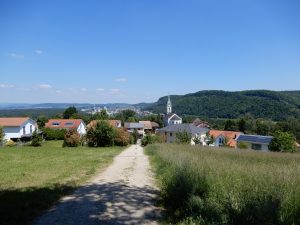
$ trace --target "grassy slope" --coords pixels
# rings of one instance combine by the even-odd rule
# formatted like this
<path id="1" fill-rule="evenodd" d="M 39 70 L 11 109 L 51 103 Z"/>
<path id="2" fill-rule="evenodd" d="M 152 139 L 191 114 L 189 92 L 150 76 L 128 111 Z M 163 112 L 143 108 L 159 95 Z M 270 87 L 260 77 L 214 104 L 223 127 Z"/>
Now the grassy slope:
<path id="1" fill-rule="evenodd" d="M 68 193 L 81 184 L 88 180 L 98 170 L 104 167 L 110 163 L 115 155 L 121 152 L 122 148 L 117 147 L 109 148 L 88 148 L 84 147 L 72 148 L 61 148 L 63 142 L 59 141 L 46 142 L 41 148 L 26 147 L 0 148 L 0 224 L 25 224 L 31 220 L 43 211 L 48 208 L 62 196 Z"/>
<path id="2" fill-rule="evenodd" d="M 182 220 L 190 216 L 194 218 L 198 223 L 209 224 L 254 224 L 300 224 L 300 154 L 264 153 L 252 151 L 238 151 L 230 149 L 211 149 L 179 145 L 153 145 L 147 147 L 147 151 L 151 156 L 152 161 L 155 166 L 161 186 L 164 203 L 169 212 L 169 218 L 172 222 Z"/>

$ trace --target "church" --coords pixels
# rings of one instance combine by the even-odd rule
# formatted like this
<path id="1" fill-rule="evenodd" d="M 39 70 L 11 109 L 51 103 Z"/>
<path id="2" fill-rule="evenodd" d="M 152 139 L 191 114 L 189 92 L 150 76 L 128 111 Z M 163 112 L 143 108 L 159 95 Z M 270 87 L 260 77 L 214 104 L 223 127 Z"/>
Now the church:
<path id="1" fill-rule="evenodd" d="M 177 115 L 176 113 L 172 113 L 172 104 L 170 98 L 170 96 L 168 96 L 167 107 L 167 113 L 164 119 L 164 124 L 165 126 L 177 124 L 182 124 L 182 118 Z"/>

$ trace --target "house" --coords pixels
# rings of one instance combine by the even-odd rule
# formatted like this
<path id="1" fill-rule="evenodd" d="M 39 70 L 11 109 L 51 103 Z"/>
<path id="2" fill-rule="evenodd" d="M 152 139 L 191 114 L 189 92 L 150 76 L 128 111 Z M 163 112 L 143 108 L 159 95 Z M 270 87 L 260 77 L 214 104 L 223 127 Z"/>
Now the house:
<path id="1" fill-rule="evenodd" d="M 176 139 L 176 134 L 180 132 L 186 132 L 191 135 L 191 144 L 193 145 L 195 144 L 193 140 L 195 137 L 200 138 L 200 141 L 203 142 L 206 136 L 206 134 L 209 130 L 206 128 L 199 128 L 192 124 L 173 124 L 168 126 L 157 130 L 158 134 L 161 135 L 165 142 L 170 143 L 176 142 L 177 138 Z"/>
<path id="2" fill-rule="evenodd" d="M 198 126 L 196 127 L 209 128 L 210 127 L 208 123 L 208 122 L 200 120 L 201 119 L 197 118 L 193 121 L 193 125 Z"/>
<path id="3" fill-rule="evenodd" d="M 164 119 L 164 124 L 165 126 L 177 124 L 182 124 L 182 118 L 177 115 L 176 113 L 172 113 L 172 104 L 170 98 L 170 96 L 168 96 L 167 109 L 167 113 Z"/>
<path id="4" fill-rule="evenodd" d="M 237 145 L 236 138 L 240 135 L 244 133 L 240 132 L 230 131 L 214 130 L 210 130 L 209 133 L 209 135 L 213 137 L 213 142 L 211 145 L 211 146 L 215 146 L 217 147 L 226 145 L 229 147 L 236 148 Z"/>
<path id="5" fill-rule="evenodd" d="M 144 129 L 145 133 L 154 134 L 156 133 L 156 131 L 159 127 L 159 126 L 156 122 L 146 121 L 139 121 L 140 124 L 141 122 L 144 126 Z"/>
<path id="6" fill-rule="evenodd" d="M 237 146 L 241 143 L 245 144 L 249 149 L 264 151 L 269 151 L 269 149 L 268 147 L 273 138 L 272 136 L 251 135 L 242 134 L 236 138 L 237 144 Z"/>
<path id="7" fill-rule="evenodd" d="M 86 134 L 86 126 L 82 119 L 51 119 L 45 124 L 45 128 L 56 129 L 64 129 L 68 130 L 73 129 L 77 130 L 77 131 L 81 136 Z"/>
<path id="8" fill-rule="evenodd" d="M 10 118 L 0 118 L 0 127 L 3 127 L 4 136 L 4 140 L 8 140 L 10 139 L 14 141 L 18 140 L 19 139 L 24 140 L 29 139 L 32 135 L 32 133 L 38 129 L 37 123 L 33 120 L 28 117 L 12 117 Z"/>
<path id="9" fill-rule="evenodd" d="M 134 133 L 132 132 L 137 131 L 140 138 L 142 138 L 145 134 L 144 128 L 144 124 L 143 123 L 131 122 L 125 122 L 124 124 L 124 128 L 130 133 Z"/>
<path id="10" fill-rule="evenodd" d="M 104 120 L 106 121 L 113 127 L 117 128 L 121 128 L 122 126 L 121 120 Z M 88 129 L 92 127 L 96 126 L 96 125 L 98 121 L 99 120 L 93 120 L 87 125 L 87 129 Z"/>

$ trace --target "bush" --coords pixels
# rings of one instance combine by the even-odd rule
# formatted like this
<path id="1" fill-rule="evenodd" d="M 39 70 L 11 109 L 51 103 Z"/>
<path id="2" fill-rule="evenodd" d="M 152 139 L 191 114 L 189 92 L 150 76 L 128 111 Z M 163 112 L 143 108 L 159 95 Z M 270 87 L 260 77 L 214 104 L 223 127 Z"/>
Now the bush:
<path id="1" fill-rule="evenodd" d="M 81 138 L 77 131 L 75 129 L 72 129 L 68 130 L 65 134 L 64 138 L 63 147 L 77 147 L 81 142 Z"/>
<path id="2" fill-rule="evenodd" d="M 184 131 L 182 132 L 177 132 L 176 135 L 176 142 L 179 143 L 190 143 L 191 141 L 191 136 L 188 132 Z"/>
<path id="3" fill-rule="evenodd" d="M 64 129 L 57 129 L 45 128 L 44 130 L 43 128 L 44 138 L 47 140 L 64 140 L 64 136 L 66 132 L 66 130 Z"/>
<path id="4" fill-rule="evenodd" d="M 237 146 L 239 149 L 247 149 L 248 148 L 247 144 L 243 142 L 239 142 Z"/>
<path id="5" fill-rule="evenodd" d="M 147 134 L 148 135 L 144 136 L 141 142 L 142 147 L 143 146 L 147 146 L 148 144 L 161 143 L 162 143 L 162 139 L 159 135 L 155 135 Z"/>
<path id="6" fill-rule="evenodd" d="M 271 151 L 290 152 L 295 152 L 296 150 L 296 143 L 295 145 L 296 140 L 294 136 L 291 134 L 287 132 L 284 132 L 279 131 L 275 132 L 274 136 L 269 146 L 269 148 Z"/>
<path id="7" fill-rule="evenodd" d="M 89 147 L 108 147 L 113 145 L 114 143 L 115 131 L 113 127 L 106 121 L 98 121 L 96 125 L 96 126 L 89 128 L 86 135 L 87 141 Z"/>
<path id="8" fill-rule="evenodd" d="M 5 135 L 4 134 L 3 128 L 1 126 L 0 128 L 0 142 L 2 142 L 4 138 Z"/>
<path id="9" fill-rule="evenodd" d="M 128 146 L 126 145 L 130 144 L 130 136 L 128 132 L 122 128 L 115 128 L 115 131 L 114 144 L 118 146 Z"/>
<path id="10" fill-rule="evenodd" d="M 34 131 L 31 138 L 31 142 L 30 145 L 36 147 L 41 146 L 42 144 L 42 137 L 41 139 L 40 135 L 38 135 L 36 131 Z"/>
<path id="11" fill-rule="evenodd" d="M 13 147 L 16 146 L 16 143 L 12 140 L 11 139 L 7 141 L 5 145 L 5 146 L 9 147 Z"/>

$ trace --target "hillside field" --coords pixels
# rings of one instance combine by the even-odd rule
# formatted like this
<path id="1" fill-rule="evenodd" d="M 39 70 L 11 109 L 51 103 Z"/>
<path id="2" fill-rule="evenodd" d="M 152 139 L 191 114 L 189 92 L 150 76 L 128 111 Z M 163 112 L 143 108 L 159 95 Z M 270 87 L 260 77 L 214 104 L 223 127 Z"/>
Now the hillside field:
<path id="1" fill-rule="evenodd" d="M 50 207 L 61 197 L 69 193 L 77 187 L 85 182 L 99 170 L 108 165 L 117 154 L 121 152 L 123 148 L 118 147 L 104 148 L 89 148 L 85 147 L 69 148 L 62 148 L 62 141 L 50 141 L 44 143 L 42 147 L 31 147 L 27 146 L 21 147 L 0 147 L 0 225 L 15 224 L 27 224 L 39 214 Z"/>
<path id="2" fill-rule="evenodd" d="M 240 150 L 168 144 L 154 144 L 146 147 L 146 153 L 150 156 L 151 162 L 155 169 L 161 191 L 161 201 L 167 212 L 166 222 L 173 224 L 259 224 L 300 224 L 300 154 L 276 153 L 266 153 L 247 150 Z"/>

